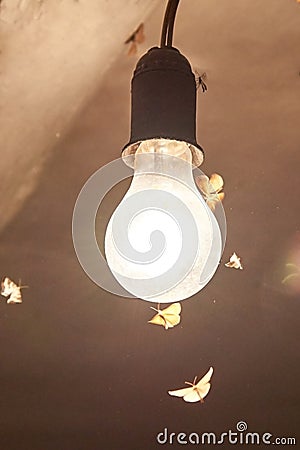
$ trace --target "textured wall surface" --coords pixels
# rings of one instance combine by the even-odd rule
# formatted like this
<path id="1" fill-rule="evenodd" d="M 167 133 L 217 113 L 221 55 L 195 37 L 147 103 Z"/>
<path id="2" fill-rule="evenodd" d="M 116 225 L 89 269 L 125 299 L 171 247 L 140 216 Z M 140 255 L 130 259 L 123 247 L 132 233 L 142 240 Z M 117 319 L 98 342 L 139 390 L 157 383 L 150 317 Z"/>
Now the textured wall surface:
<path id="1" fill-rule="evenodd" d="M 82 107 L 98 86 L 104 73 L 123 50 L 123 42 L 145 18 L 158 2 L 153 0 L 116 0 L 112 1 L 102 0 L 77 1 L 73 0 L 2 0 L 0 7 L 0 104 L 1 108 L 0 131 L 1 153 L 1 208 L 7 212 L 0 219 L 0 229 L 7 223 L 34 187 L 44 160 L 48 156 Z"/>

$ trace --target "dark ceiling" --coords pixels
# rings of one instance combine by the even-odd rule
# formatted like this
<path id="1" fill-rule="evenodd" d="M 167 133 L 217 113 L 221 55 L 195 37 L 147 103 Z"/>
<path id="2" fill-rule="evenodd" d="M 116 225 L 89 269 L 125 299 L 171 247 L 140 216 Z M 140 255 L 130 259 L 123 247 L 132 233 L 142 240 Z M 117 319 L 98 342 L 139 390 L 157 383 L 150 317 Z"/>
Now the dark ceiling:
<path id="1" fill-rule="evenodd" d="M 200 2 L 183 0 L 178 12 L 175 43 L 197 69 L 207 73 L 208 93 L 198 95 L 198 139 L 206 152 L 206 160 L 201 169 L 206 173 L 219 172 L 224 177 L 226 197 L 224 202 L 228 232 L 223 258 L 215 276 L 203 291 L 182 303 L 182 322 L 169 331 L 146 323 L 153 316 L 147 302 L 117 297 L 102 290 L 88 278 L 77 261 L 72 242 L 71 229 L 73 207 L 79 192 L 87 178 L 101 166 L 118 157 L 129 135 L 129 82 L 136 60 L 122 55 L 108 72 L 96 95 L 78 115 L 69 133 L 60 140 L 42 174 L 38 188 L 0 236 L 0 264 L 2 273 L 29 286 L 23 293 L 23 304 L 7 306 L 4 296 L 0 304 L 1 356 L 0 448 L 7 450 L 120 450 L 149 450 L 159 448 L 155 436 L 166 427 L 171 432 L 221 433 L 236 429 L 237 422 L 246 421 L 250 432 L 271 433 L 273 437 L 294 437 L 299 439 L 299 342 L 300 278 L 283 284 L 288 262 L 300 267 L 299 167 L 300 65 L 299 57 L 300 11 L 296 2 L 285 0 L 243 2 L 232 0 L 221 6 L 216 0 Z M 210 366 L 214 367 L 211 390 L 204 403 L 189 404 L 167 395 L 167 390 L 182 387 L 185 380 L 192 381 L 195 375 L 202 376 Z M 164 3 L 145 23 L 146 47 L 155 45 L 161 22 Z M 241 256 L 244 270 L 227 269 L 224 265 L 234 250 Z M 182 448 L 177 442 L 169 448 Z"/>

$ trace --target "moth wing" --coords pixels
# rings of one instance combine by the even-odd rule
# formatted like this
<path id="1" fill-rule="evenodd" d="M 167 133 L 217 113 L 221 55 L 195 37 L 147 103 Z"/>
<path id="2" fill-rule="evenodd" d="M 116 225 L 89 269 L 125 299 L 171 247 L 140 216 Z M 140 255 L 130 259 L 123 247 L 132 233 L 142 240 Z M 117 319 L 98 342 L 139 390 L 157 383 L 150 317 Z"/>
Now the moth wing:
<path id="1" fill-rule="evenodd" d="M 131 41 L 127 54 L 128 56 L 132 56 L 136 55 L 137 51 L 137 46 L 135 42 L 136 41 Z"/>
<path id="2" fill-rule="evenodd" d="M 225 263 L 225 266 L 228 267 L 232 268 L 232 267 L 236 269 L 243 269 L 243 268 L 241 264 L 240 259 L 235 252 L 234 252 L 232 256 L 230 258 L 229 262 Z"/>
<path id="3" fill-rule="evenodd" d="M 133 32 L 124 42 L 124 44 L 127 44 L 133 41 L 134 40 L 135 32 Z"/>
<path id="4" fill-rule="evenodd" d="M 162 315 L 165 319 L 166 320 L 171 323 L 171 324 L 176 325 L 180 323 L 180 315 L 178 314 L 165 314 L 163 313 Z"/>
<path id="5" fill-rule="evenodd" d="M 236 262 L 238 259 L 238 257 L 236 253 L 234 252 L 230 258 L 230 262 Z"/>
<path id="6" fill-rule="evenodd" d="M 208 371 L 199 381 L 195 386 L 198 388 L 203 385 L 204 385 L 209 382 L 212 376 L 213 372 L 213 367 L 210 367 Z"/>
<path id="7" fill-rule="evenodd" d="M 240 265 L 239 261 L 235 261 L 230 263 L 231 264 L 230 267 L 237 269 L 241 266 Z"/>
<path id="8" fill-rule="evenodd" d="M 241 264 L 240 259 L 235 252 L 234 252 L 231 258 L 230 257 L 230 261 L 232 264 L 231 268 L 232 267 L 233 267 L 237 269 L 243 269 L 243 268 Z"/>
<path id="9" fill-rule="evenodd" d="M 205 175 L 201 175 L 195 178 L 196 184 L 202 193 L 206 195 L 210 192 L 209 185 L 209 178 Z"/>
<path id="10" fill-rule="evenodd" d="M 143 43 L 145 39 L 144 30 L 144 25 L 145 24 L 141 23 L 135 33 L 134 40 L 135 42 L 139 44 Z"/>
<path id="11" fill-rule="evenodd" d="M 5 297 L 9 296 L 11 293 L 12 292 L 8 290 L 8 286 L 6 281 L 7 279 L 6 277 L 1 283 L 1 295 Z"/>
<path id="12" fill-rule="evenodd" d="M 168 307 L 161 311 L 160 315 L 164 318 L 165 322 L 165 329 L 172 328 L 180 323 L 180 319 L 181 305 L 178 301 L 177 303 L 172 304 Z"/>
<path id="13" fill-rule="evenodd" d="M 162 316 L 165 320 L 166 324 L 168 328 L 172 328 L 180 323 L 180 318 L 179 314 L 164 314 L 163 312 Z"/>
<path id="14" fill-rule="evenodd" d="M 133 41 L 134 35 L 132 35 L 124 41 L 124 44 L 127 44 Z"/>
<path id="15" fill-rule="evenodd" d="M 285 266 L 290 269 L 294 269 L 298 271 L 299 271 L 299 267 L 295 264 L 291 263 L 286 263 Z"/>
<path id="16" fill-rule="evenodd" d="M 22 302 L 22 300 L 21 291 L 19 287 L 16 287 L 13 292 L 7 300 L 7 304 L 23 303 Z"/>
<path id="17" fill-rule="evenodd" d="M 209 182 L 211 186 L 210 187 L 210 192 L 212 192 L 212 191 L 217 193 L 222 190 L 224 183 L 223 178 L 218 174 L 215 173 L 211 175 Z"/>
<path id="18" fill-rule="evenodd" d="M 165 321 L 163 317 L 162 318 L 160 314 L 156 314 L 152 319 L 147 322 L 150 323 L 159 325 L 164 326 L 165 326 Z"/>
<path id="19" fill-rule="evenodd" d="M 218 202 L 219 201 L 217 195 L 209 195 L 209 196 L 206 201 L 207 204 L 209 208 L 213 211 L 215 210 L 216 205 Z"/>
<path id="20" fill-rule="evenodd" d="M 210 381 L 211 378 L 213 373 L 213 369 L 211 366 L 207 373 L 203 376 L 195 386 L 195 392 L 196 390 L 198 397 L 199 395 L 199 400 L 203 400 L 206 395 L 207 395 L 209 391 L 211 386 Z"/>
<path id="21" fill-rule="evenodd" d="M 193 387 L 187 387 L 189 388 L 184 388 L 172 391 L 168 391 L 169 395 L 179 397 L 184 397 L 188 395 L 189 393 L 193 391 Z"/>
<path id="22" fill-rule="evenodd" d="M 198 393 L 197 391 L 198 390 L 193 387 L 190 392 L 186 394 L 183 398 L 186 402 L 194 403 L 195 402 L 201 401 L 201 398 Z"/>
<path id="23" fill-rule="evenodd" d="M 282 284 L 285 284 L 291 280 L 292 280 L 299 277 L 299 273 L 293 273 L 288 275 L 282 280 Z"/>
<path id="24" fill-rule="evenodd" d="M 217 204 L 223 200 L 225 195 L 224 193 L 216 194 L 212 193 L 214 194 L 209 194 L 206 201 L 209 207 L 213 212 L 215 209 Z"/>
<path id="25" fill-rule="evenodd" d="M 166 308 L 162 310 L 162 312 L 164 315 L 173 314 L 180 314 L 181 310 L 181 304 L 178 302 L 172 304 Z"/>
<path id="26" fill-rule="evenodd" d="M 206 383 L 205 385 L 196 388 L 198 394 L 201 399 L 204 399 L 208 393 L 211 387 L 211 385 L 210 383 Z"/>
<path id="27" fill-rule="evenodd" d="M 225 262 L 225 266 L 230 268 L 235 267 L 235 263 L 234 262 L 230 262 L 230 261 L 226 263 Z"/>
<path id="28" fill-rule="evenodd" d="M 14 289 L 18 287 L 14 282 L 7 277 L 6 277 L 1 284 L 1 295 L 7 297 L 13 293 Z"/>

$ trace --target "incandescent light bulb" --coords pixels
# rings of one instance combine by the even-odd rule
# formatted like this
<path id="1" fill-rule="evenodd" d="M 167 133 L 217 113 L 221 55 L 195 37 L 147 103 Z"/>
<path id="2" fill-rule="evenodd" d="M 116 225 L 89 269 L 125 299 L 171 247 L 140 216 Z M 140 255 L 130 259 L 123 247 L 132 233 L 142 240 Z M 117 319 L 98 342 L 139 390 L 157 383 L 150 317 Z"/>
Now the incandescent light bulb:
<path id="1" fill-rule="evenodd" d="M 123 288 L 133 295 L 142 299 L 159 303 L 169 303 L 185 299 L 199 292 L 210 281 L 218 266 L 222 251 L 222 238 L 218 222 L 199 192 L 194 182 L 192 171 L 192 155 L 189 144 L 171 139 L 149 139 L 140 143 L 134 157 L 134 176 L 129 189 L 113 214 L 108 224 L 105 237 L 105 252 L 108 265 L 113 275 Z"/>

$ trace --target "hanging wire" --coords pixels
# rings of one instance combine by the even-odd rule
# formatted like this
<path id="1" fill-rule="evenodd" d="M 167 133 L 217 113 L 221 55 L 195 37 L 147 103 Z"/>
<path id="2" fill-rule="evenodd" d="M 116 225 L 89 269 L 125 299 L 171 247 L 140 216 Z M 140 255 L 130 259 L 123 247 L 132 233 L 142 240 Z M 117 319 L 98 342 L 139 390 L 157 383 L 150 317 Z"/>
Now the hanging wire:
<path id="1" fill-rule="evenodd" d="M 161 44 L 160 42 L 161 47 L 167 46 L 166 45 L 166 40 L 168 25 L 169 16 L 170 8 L 172 1 L 173 0 L 169 0 L 166 8 L 163 22 L 161 34 Z"/>
<path id="2" fill-rule="evenodd" d="M 180 0 L 169 0 L 166 9 L 163 22 L 161 36 L 161 44 L 160 42 L 161 47 L 172 47 L 173 36 L 173 32 L 174 28 L 175 18 L 178 6 Z"/>

